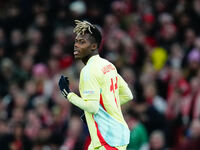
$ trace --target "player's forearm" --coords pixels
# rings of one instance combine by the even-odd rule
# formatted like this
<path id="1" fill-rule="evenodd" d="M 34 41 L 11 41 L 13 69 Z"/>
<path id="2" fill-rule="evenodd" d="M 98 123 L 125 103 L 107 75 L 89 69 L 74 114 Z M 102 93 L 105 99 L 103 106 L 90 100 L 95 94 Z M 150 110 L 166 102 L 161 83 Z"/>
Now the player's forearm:
<path id="1" fill-rule="evenodd" d="M 133 96 L 131 90 L 127 87 L 126 89 L 122 90 L 120 90 L 119 96 L 120 100 L 120 104 L 122 105 L 133 99 Z"/>
<path id="2" fill-rule="evenodd" d="M 119 94 L 120 104 L 122 105 L 133 99 L 133 96 L 131 91 L 129 87 L 128 86 L 128 85 L 120 75 L 118 73 L 119 87 Z"/>
<path id="3" fill-rule="evenodd" d="M 90 101 L 88 100 L 84 100 L 80 97 L 75 94 L 76 93 L 70 92 L 67 97 L 70 102 L 81 109 L 88 112 L 93 114 L 97 113 L 99 108 L 99 104 L 98 100 L 94 100 Z"/>

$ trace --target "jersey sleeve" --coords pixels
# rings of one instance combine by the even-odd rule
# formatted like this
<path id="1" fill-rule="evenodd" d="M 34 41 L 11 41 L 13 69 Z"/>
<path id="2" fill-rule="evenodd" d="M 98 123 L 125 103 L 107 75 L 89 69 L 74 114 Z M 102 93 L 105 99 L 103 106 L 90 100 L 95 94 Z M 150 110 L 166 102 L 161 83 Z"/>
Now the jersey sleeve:
<path id="1" fill-rule="evenodd" d="M 99 75 L 97 70 L 95 73 L 95 70 L 89 70 L 87 73 L 87 70 L 85 70 L 82 75 L 81 80 L 82 83 L 80 89 L 81 87 L 81 94 L 82 98 L 86 101 L 99 101 L 100 99 L 100 92 Z"/>
<path id="2" fill-rule="evenodd" d="M 133 99 L 133 96 L 131 91 L 129 87 L 128 86 L 128 85 L 120 75 L 118 74 L 119 83 L 118 81 L 119 87 L 119 92 L 120 104 L 122 105 Z"/>
<path id="3" fill-rule="evenodd" d="M 99 106 L 99 102 L 97 101 L 86 101 L 74 93 L 72 92 L 70 92 L 67 97 L 70 102 L 81 109 L 90 113 L 95 114 L 98 112 Z"/>
<path id="4" fill-rule="evenodd" d="M 81 71 L 80 84 L 80 91 L 81 97 L 72 92 L 68 94 L 68 99 L 70 102 L 83 110 L 93 114 L 97 113 L 98 109 L 99 109 L 100 93 L 100 87 L 99 82 L 97 77 L 98 75 L 96 71 L 95 73 L 85 69 L 82 73 Z"/>

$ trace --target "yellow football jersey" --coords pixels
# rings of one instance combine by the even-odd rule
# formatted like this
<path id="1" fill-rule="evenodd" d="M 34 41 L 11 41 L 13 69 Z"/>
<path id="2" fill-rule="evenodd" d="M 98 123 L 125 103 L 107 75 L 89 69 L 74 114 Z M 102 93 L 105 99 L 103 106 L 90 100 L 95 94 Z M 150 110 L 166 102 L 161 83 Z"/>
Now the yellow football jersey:
<path id="1" fill-rule="evenodd" d="M 133 98 L 132 94 L 127 84 L 118 73 L 114 65 L 105 59 L 101 58 L 98 54 L 90 58 L 87 63 L 81 71 L 80 78 L 79 89 L 81 96 L 82 100 L 86 102 L 98 102 L 98 111 L 95 113 L 90 113 L 89 111 L 85 110 L 81 107 L 79 103 L 73 103 L 84 110 L 85 115 L 91 138 L 91 143 L 93 148 L 104 146 L 106 149 L 110 149 L 110 147 L 117 147 L 129 144 L 130 132 L 126 123 L 123 117 L 120 104 L 121 105 L 125 103 Z M 73 93 L 69 93 L 68 98 L 70 102 L 75 101 L 77 96 Z"/>

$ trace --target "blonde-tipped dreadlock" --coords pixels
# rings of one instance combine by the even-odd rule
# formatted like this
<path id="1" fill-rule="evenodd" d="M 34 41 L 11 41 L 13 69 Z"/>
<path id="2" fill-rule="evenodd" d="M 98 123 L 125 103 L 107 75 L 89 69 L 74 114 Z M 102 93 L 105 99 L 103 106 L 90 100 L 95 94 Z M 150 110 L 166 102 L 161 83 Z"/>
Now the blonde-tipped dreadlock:
<path id="1" fill-rule="evenodd" d="M 90 23 L 86 21 L 83 21 L 75 20 L 76 27 L 75 27 L 73 31 L 75 31 L 73 32 L 79 35 L 83 35 L 86 33 L 84 32 L 88 30 L 92 35 L 91 27 L 94 28 L 96 27 Z"/>
<path id="2" fill-rule="evenodd" d="M 79 35 L 83 35 L 87 33 L 90 34 L 91 38 L 89 39 L 93 41 L 91 42 L 96 42 L 98 47 L 98 49 L 100 45 L 102 40 L 102 36 L 100 30 L 94 25 L 93 25 L 90 23 L 86 21 L 83 21 L 75 20 L 75 23 L 76 25 L 73 31 L 75 34 Z"/>

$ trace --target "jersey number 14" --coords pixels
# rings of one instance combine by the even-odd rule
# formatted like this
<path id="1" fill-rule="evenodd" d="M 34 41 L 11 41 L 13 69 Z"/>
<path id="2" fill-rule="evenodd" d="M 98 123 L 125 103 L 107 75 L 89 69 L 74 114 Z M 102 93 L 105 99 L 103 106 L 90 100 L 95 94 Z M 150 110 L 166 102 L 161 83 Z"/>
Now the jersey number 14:
<path id="1" fill-rule="evenodd" d="M 115 98 L 115 102 L 118 108 L 117 101 L 115 94 L 115 90 L 118 88 L 117 81 L 118 80 L 116 76 L 116 80 L 115 84 L 112 77 L 111 80 L 110 91 L 113 92 L 114 98 Z"/>

